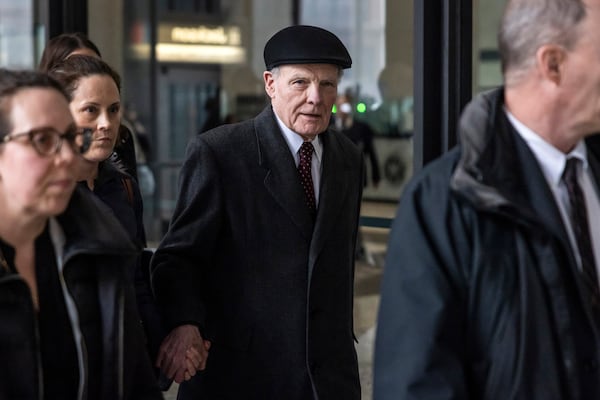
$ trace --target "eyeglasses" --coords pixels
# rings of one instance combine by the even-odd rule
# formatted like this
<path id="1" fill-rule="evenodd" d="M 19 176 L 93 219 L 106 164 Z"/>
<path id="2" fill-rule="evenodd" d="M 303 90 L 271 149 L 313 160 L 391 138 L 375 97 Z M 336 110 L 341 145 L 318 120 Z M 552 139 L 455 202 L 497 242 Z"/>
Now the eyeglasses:
<path id="1" fill-rule="evenodd" d="M 62 143 L 66 140 L 74 151 L 83 154 L 88 151 L 92 140 L 93 130 L 90 128 L 80 128 L 72 127 L 63 133 L 59 132 L 52 128 L 46 127 L 44 128 L 36 129 L 26 132 L 8 135 L 2 139 L 2 143 L 6 143 L 20 137 L 27 137 L 32 146 L 41 156 L 49 156 L 57 153 L 61 150 Z"/>

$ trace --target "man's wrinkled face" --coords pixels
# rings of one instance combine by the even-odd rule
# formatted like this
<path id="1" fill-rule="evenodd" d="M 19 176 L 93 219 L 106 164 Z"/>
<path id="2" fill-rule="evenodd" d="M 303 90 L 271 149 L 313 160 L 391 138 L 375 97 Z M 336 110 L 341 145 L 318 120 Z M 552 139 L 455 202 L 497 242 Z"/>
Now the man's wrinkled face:
<path id="1" fill-rule="evenodd" d="M 265 87 L 267 93 L 271 99 L 273 110 L 286 126 L 301 136 L 312 140 L 316 135 L 325 131 L 328 127 L 333 105 L 337 96 L 337 88 L 340 74 L 337 66 L 329 64 L 295 64 L 293 65 L 284 65 L 264 73 Z"/>

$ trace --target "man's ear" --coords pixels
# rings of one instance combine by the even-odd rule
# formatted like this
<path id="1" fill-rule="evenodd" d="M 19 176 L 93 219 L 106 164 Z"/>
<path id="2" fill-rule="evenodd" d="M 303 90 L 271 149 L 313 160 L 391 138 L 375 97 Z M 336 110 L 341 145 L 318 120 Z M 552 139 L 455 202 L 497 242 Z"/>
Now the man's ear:
<path id="1" fill-rule="evenodd" d="M 275 79 L 274 81 L 273 73 L 270 71 L 264 71 L 263 73 L 263 77 L 265 86 L 265 90 L 267 94 L 270 98 L 273 98 L 275 93 L 274 84 Z"/>
<path id="2" fill-rule="evenodd" d="M 567 58 L 567 52 L 565 48 L 561 46 L 551 44 L 542 46 L 536 51 L 536 58 L 537 68 L 541 75 L 548 80 L 552 81 L 554 84 L 559 85 L 563 79 L 564 69 L 564 64 Z"/>

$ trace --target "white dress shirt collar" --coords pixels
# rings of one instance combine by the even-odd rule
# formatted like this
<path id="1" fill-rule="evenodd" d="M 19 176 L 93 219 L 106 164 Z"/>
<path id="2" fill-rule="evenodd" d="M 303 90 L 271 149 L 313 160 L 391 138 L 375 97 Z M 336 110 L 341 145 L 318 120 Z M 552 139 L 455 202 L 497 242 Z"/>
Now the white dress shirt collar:
<path id="1" fill-rule="evenodd" d="M 298 152 L 301 146 L 304 141 L 304 138 L 287 127 L 275 113 L 274 113 L 279 126 L 289 148 L 296 162 L 296 166 L 298 163 Z M 315 153 L 314 153 L 320 165 L 322 159 L 323 149 L 321 142 L 320 135 L 317 135 L 315 139 L 311 142 L 313 145 Z"/>
<path id="2" fill-rule="evenodd" d="M 582 139 L 568 155 L 564 153 L 553 146 L 536 133 L 522 123 L 506 109 L 504 109 L 509 120 L 513 125 L 520 136 L 524 139 L 528 146 L 534 154 L 547 180 L 552 185 L 559 186 L 566 163 L 567 158 L 576 157 L 582 161 L 582 170 L 586 171 L 588 167 L 587 155 L 585 142 Z"/>
<path id="3" fill-rule="evenodd" d="M 588 163 L 585 141 L 581 140 L 569 154 L 565 154 L 551 145 L 534 132 L 519 121 L 506 109 L 506 114 L 520 136 L 524 139 L 535 156 L 543 172 L 555 199 L 569 237 L 570 243 L 576 258 L 579 267 L 582 267 L 578 248 L 569 216 L 570 204 L 566 187 L 561 178 L 568 158 L 573 157 L 579 158 L 582 162 L 582 167 L 579 171 L 578 178 L 585 199 L 588 217 L 588 222 L 598 275 L 600 278 L 600 225 L 596 222 L 600 217 L 600 201 L 597 187 Z"/>

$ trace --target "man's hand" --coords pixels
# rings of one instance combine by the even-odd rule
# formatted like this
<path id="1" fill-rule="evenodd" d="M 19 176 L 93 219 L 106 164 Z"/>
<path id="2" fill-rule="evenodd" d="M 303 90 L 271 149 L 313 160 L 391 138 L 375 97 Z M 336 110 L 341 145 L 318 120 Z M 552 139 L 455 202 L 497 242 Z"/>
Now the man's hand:
<path id="1" fill-rule="evenodd" d="M 164 339 L 161 345 L 157 359 L 156 366 L 160 368 L 167 377 L 174 380 L 178 383 L 188 380 L 197 373 L 196 371 L 205 369 L 208 352 L 210 348 L 210 342 L 203 340 L 198 329 L 195 325 L 183 325 L 173 329 L 169 335 Z"/>

